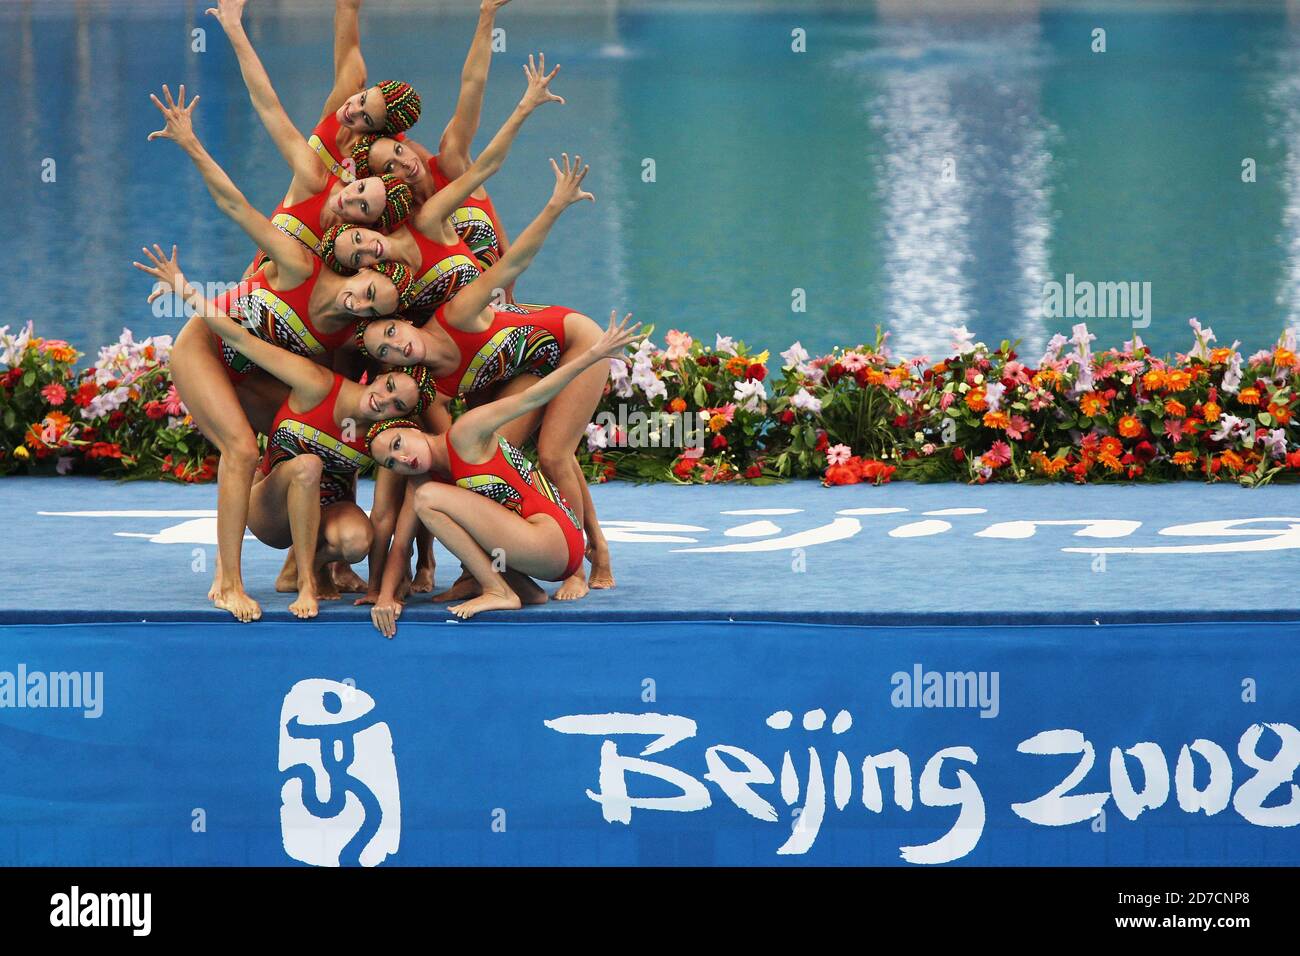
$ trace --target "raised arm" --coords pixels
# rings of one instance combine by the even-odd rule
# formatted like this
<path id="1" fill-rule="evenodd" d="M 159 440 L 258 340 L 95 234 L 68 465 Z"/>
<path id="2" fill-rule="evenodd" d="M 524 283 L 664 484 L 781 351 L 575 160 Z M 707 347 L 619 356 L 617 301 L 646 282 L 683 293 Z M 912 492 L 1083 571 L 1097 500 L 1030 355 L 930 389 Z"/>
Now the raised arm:
<path id="1" fill-rule="evenodd" d="M 367 76 L 366 66 L 360 49 L 359 11 L 362 0 L 336 0 L 334 22 L 334 85 L 325 103 L 320 119 L 334 113 L 352 94 L 365 87 Z"/>
<path id="2" fill-rule="evenodd" d="M 542 211 L 517 238 L 500 260 L 472 282 L 444 307 L 443 318 L 458 329 L 470 330 L 476 317 L 492 300 L 497 289 L 507 289 L 530 265 L 559 216 L 572 204 L 585 200 L 595 201 L 595 196 L 580 187 L 590 169 L 581 165 L 581 156 L 575 156 L 571 167 L 567 153 L 562 155 L 563 167 L 550 160 L 556 179 L 553 195 Z"/>
<path id="3" fill-rule="evenodd" d="M 469 152 L 472 141 L 478 130 L 482 105 L 492 57 L 491 44 L 496 12 L 510 0 L 483 0 L 476 29 L 463 67 L 459 95 L 455 111 L 442 135 L 439 146 L 439 161 L 445 173 L 454 178 L 463 174 L 470 164 Z"/>
<path id="4" fill-rule="evenodd" d="M 207 152 L 193 131 L 192 113 L 199 100 L 197 95 L 186 106 L 184 84 L 179 88 L 179 102 L 173 99 L 168 87 L 163 85 L 165 104 L 153 93 L 150 97 L 165 119 L 164 129 L 149 133 L 148 140 L 169 139 L 175 142 L 191 159 L 200 173 L 219 210 L 239 225 L 259 248 L 263 249 L 277 265 L 285 281 L 307 278 L 312 272 L 312 254 L 304 245 L 273 226 L 268 218 L 252 206 L 226 173 Z"/>
<path id="5" fill-rule="evenodd" d="M 456 420 L 447 441 L 458 439 L 456 447 L 459 454 L 463 443 L 466 451 L 480 450 L 490 445 L 496 432 L 507 423 L 549 402 L 580 374 L 594 364 L 620 354 L 634 338 L 640 323 L 629 326 L 632 316 L 629 312 L 620 323 L 615 312 L 611 312 L 609 325 L 598 341 L 571 361 L 565 363 L 523 391 L 489 402 L 466 411 Z"/>
<path id="6" fill-rule="evenodd" d="M 158 284 L 147 299 L 151 303 L 164 294 L 174 292 L 184 304 L 193 308 L 213 332 L 255 364 L 294 389 L 327 391 L 333 381 L 333 373 L 311 360 L 258 338 L 250 330 L 205 298 L 200 289 L 188 283 L 179 267 L 177 247 L 173 246 L 170 259 L 156 243 L 152 249 L 141 247 L 150 264 L 133 262 L 134 266 L 157 280 Z"/>
<path id="7" fill-rule="evenodd" d="M 231 43 L 253 106 L 267 131 L 289 166 L 296 183 L 313 192 L 322 190 L 328 181 L 328 175 L 316 154 L 309 147 L 306 139 L 294 125 L 283 108 L 266 72 L 243 28 L 241 19 L 244 0 L 218 0 L 218 7 L 208 9 L 207 13 L 218 19 Z"/>
<path id="8" fill-rule="evenodd" d="M 437 228 L 437 223 L 449 217 L 475 190 L 500 169 L 522 124 L 537 107 L 548 102 L 565 103 L 564 99 L 549 90 L 549 85 L 560 69 L 558 64 L 549 74 L 545 72 L 544 54 L 539 54 L 536 64 L 530 53 L 528 64 L 523 65 L 528 84 L 524 94 L 516 108 L 475 162 L 461 175 L 437 192 L 424 203 L 414 218 L 415 227 L 432 235 Z"/>

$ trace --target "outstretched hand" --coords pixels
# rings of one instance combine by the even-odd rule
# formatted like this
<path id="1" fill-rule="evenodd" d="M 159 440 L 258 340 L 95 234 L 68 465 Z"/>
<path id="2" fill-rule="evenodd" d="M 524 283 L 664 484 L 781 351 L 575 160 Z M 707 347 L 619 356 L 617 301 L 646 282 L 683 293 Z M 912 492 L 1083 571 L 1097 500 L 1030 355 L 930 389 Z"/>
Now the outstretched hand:
<path id="1" fill-rule="evenodd" d="M 184 83 L 179 88 L 179 100 L 173 100 L 169 87 L 165 83 L 162 89 L 166 104 L 159 100 L 157 94 L 150 94 L 150 99 L 163 115 L 165 122 L 165 128 L 149 133 L 147 140 L 152 141 L 158 138 L 167 138 L 181 144 L 196 139 L 192 125 L 192 113 L 200 98 L 197 94 L 186 106 Z"/>
<path id="2" fill-rule="evenodd" d="M 554 159 L 550 160 L 556 179 L 552 200 L 563 208 L 583 200 L 595 201 L 594 195 L 581 189 L 582 183 L 591 167 L 582 165 L 581 157 L 576 154 L 571 166 L 568 154 L 564 152 L 562 156 L 563 164 L 562 168 Z"/>
<path id="3" fill-rule="evenodd" d="M 629 312 L 620 322 L 616 310 L 612 310 L 609 324 L 598 341 L 591 346 L 590 355 L 593 363 L 603 358 L 611 358 L 620 355 L 635 338 L 641 326 L 640 322 L 629 325 L 633 315 Z"/>
<path id="4" fill-rule="evenodd" d="M 179 265 L 177 246 L 173 245 L 169 259 L 159 245 L 154 244 L 153 250 L 142 246 L 142 251 L 150 262 L 150 266 L 134 260 L 132 265 L 158 280 L 158 284 L 148 297 L 147 302 L 151 304 L 162 295 L 173 291 L 184 295 L 188 286 Z"/>
<path id="5" fill-rule="evenodd" d="M 245 4 L 245 0 L 217 0 L 218 6 L 214 8 L 208 8 L 205 14 L 213 16 L 219 21 L 224 29 L 228 29 L 241 23 L 243 9 Z"/>
<path id="6" fill-rule="evenodd" d="M 381 600 L 371 608 L 371 617 L 373 625 L 377 628 L 384 637 L 392 639 L 396 632 L 396 623 L 402 612 L 402 604 L 395 600 Z"/>
<path id="7" fill-rule="evenodd" d="M 549 85 L 561 68 L 558 63 L 549 74 L 545 70 L 545 60 L 544 53 L 538 53 L 536 63 L 533 54 L 529 54 L 528 63 L 523 67 L 527 80 L 527 88 L 521 104 L 531 110 L 547 102 L 565 103 L 564 98 L 550 91 Z"/>

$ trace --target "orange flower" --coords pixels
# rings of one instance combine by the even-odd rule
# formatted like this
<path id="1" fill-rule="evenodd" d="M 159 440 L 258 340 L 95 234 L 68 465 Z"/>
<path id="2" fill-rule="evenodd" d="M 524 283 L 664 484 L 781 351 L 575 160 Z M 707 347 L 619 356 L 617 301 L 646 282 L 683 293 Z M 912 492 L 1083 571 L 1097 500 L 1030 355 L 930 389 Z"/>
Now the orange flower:
<path id="1" fill-rule="evenodd" d="M 1098 457 L 1098 461 L 1108 469 L 1114 472 L 1118 472 L 1122 470 L 1122 465 L 1118 458 L 1114 455 L 1103 452 Z"/>
<path id="2" fill-rule="evenodd" d="M 1244 464 L 1243 458 L 1237 452 L 1230 450 L 1225 450 L 1219 457 L 1220 462 L 1225 466 L 1234 471 L 1240 471 Z"/>
<path id="3" fill-rule="evenodd" d="M 1274 362 L 1277 367 L 1294 367 L 1297 363 L 1297 358 L 1295 353 L 1289 350 L 1279 346 L 1274 353 Z"/>
<path id="4" fill-rule="evenodd" d="M 1061 378 L 1060 373 L 1052 369 L 1040 369 L 1033 377 L 1031 381 L 1034 387 L 1043 390 L 1054 390 L 1059 391 L 1061 383 Z"/>
<path id="5" fill-rule="evenodd" d="M 725 367 L 727 372 L 734 375 L 743 375 L 748 367 L 748 362 L 743 358 L 738 356 L 734 356 L 726 361 Z"/>
<path id="6" fill-rule="evenodd" d="M 1166 383 L 1166 375 L 1162 370 L 1156 369 L 1152 369 L 1145 374 L 1142 378 L 1143 385 L 1147 391 L 1156 391 L 1164 387 Z"/>
<path id="7" fill-rule="evenodd" d="M 935 375 L 943 375 L 948 369 L 947 361 L 941 361 L 932 367 L 932 370 Z"/>
<path id="8" fill-rule="evenodd" d="M 1238 399 L 1242 404 L 1256 406 L 1260 404 L 1260 394 L 1258 389 L 1254 387 L 1248 387 L 1240 390 L 1238 394 Z"/>
<path id="9" fill-rule="evenodd" d="M 1233 349 L 1226 347 L 1213 349 L 1210 354 L 1210 360 L 1212 364 L 1224 364 L 1228 362 L 1233 354 Z"/>
<path id="10" fill-rule="evenodd" d="M 868 384 L 875 385 L 879 385 L 883 383 L 885 379 L 885 375 L 877 369 L 872 368 L 867 370 L 866 376 Z"/>
<path id="11" fill-rule="evenodd" d="M 985 427 L 1001 429 L 1007 428 L 1010 423 L 1010 417 L 1006 412 L 998 411 L 989 411 L 983 417 L 983 423 Z"/>
<path id="12" fill-rule="evenodd" d="M 1169 392 L 1179 392 L 1188 388 L 1192 382 L 1192 375 L 1188 371 L 1180 369 L 1172 369 L 1167 372 L 1166 379 L 1166 387 Z"/>
<path id="13" fill-rule="evenodd" d="M 1203 415 L 1206 422 L 1213 422 L 1217 421 L 1221 413 L 1221 408 L 1216 402 L 1208 402 L 1203 405 Z"/>
<path id="14" fill-rule="evenodd" d="M 679 413 L 684 412 L 687 406 L 685 401 L 679 397 L 675 397 L 669 404 L 669 410 L 674 413 Z"/>
<path id="15" fill-rule="evenodd" d="M 1142 435 L 1143 427 L 1138 419 L 1132 415 L 1126 415 L 1121 417 L 1118 423 L 1118 430 L 1123 437 L 1132 438 Z"/>
<path id="16" fill-rule="evenodd" d="M 967 394 L 964 399 L 967 406 L 973 411 L 980 412 L 987 409 L 987 401 L 985 389 L 982 387 L 971 389 Z"/>
<path id="17" fill-rule="evenodd" d="M 1106 436 L 1101 439 L 1100 452 L 1100 456 L 1113 457 L 1117 458 L 1122 453 L 1122 445 L 1120 441 L 1113 436 Z"/>
<path id="18" fill-rule="evenodd" d="M 719 413 L 712 416 L 709 422 L 709 427 L 712 432 L 720 432 L 725 428 L 728 423 L 725 415 Z"/>
<path id="19" fill-rule="evenodd" d="M 1197 457 L 1197 453 L 1193 451 L 1178 451 L 1172 456 L 1172 463 L 1178 466 L 1187 467 L 1195 463 Z"/>
<path id="20" fill-rule="evenodd" d="M 1068 460 L 1063 456 L 1056 458 L 1048 458 L 1043 452 L 1037 451 L 1031 454 L 1030 458 L 1033 465 L 1041 472 L 1049 476 L 1058 474 L 1068 466 Z"/>
<path id="21" fill-rule="evenodd" d="M 1080 400 L 1080 406 L 1085 415 L 1089 417 L 1094 417 L 1100 414 L 1106 410 L 1108 405 L 1107 399 L 1101 393 L 1095 392 L 1089 392 L 1084 394 Z"/>
<path id="22" fill-rule="evenodd" d="M 1186 407 L 1182 403 L 1172 399 L 1167 399 L 1164 404 L 1164 409 L 1166 414 L 1171 417 L 1182 418 L 1186 416 Z"/>
<path id="23" fill-rule="evenodd" d="M 1289 423 L 1292 416 L 1288 407 L 1274 403 L 1270 403 L 1268 407 L 1268 411 L 1275 421 L 1280 425 L 1285 425 Z"/>

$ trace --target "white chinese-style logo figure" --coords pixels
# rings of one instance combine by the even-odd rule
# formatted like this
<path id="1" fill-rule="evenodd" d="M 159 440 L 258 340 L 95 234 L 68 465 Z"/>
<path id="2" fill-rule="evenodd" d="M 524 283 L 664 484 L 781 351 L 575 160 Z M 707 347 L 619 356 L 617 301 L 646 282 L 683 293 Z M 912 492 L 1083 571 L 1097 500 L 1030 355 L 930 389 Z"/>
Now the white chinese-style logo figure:
<path id="1" fill-rule="evenodd" d="M 348 684 L 326 679 L 308 679 L 297 682 L 284 698 L 280 717 L 279 768 L 284 774 L 280 815 L 284 849 L 291 858 L 315 866 L 376 866 L 398 849 L 400 837 L 400 794 L 391 733 L 387 724 L 377 718 L 374 698 Z"/>

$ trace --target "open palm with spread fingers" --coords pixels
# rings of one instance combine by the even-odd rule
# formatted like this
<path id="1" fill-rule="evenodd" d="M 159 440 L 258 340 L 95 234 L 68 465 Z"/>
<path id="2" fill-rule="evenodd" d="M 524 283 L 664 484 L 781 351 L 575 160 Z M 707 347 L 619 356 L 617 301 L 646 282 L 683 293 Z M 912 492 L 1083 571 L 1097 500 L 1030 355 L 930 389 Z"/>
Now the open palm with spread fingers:
<path id="1" fill-rule="evenodd" d="M 575 155 L 571 164 L 567 153 L 562 153 L 562 166 L 552 158 L 550 162 L 556 177 L 556 182 L 551 200 L 565 207 L 584 200 L 596 201 L 593 194 L 582 189 L 582 183 L 590 170 L 590 166 L 583 166 L 580 155 Z"/>
<path id="2" fill-rule="evenodd" d="M 150 99 L 163 115 L 165 122 L 165 128 L 149 133 L 147 140 L 152 141 L 159 138 L 166 138 L 182 144 L 195 138 L 192 122 L 192 113 L 200 98 L 197 94 L 187 105 L 185 101 L 185 84 L 179 86 L 178 99 L 174 100 L 168 86 L 164 83 L 163 92 L 166 103 L 160 101 L 156 94 L 150 94 Z"/>

